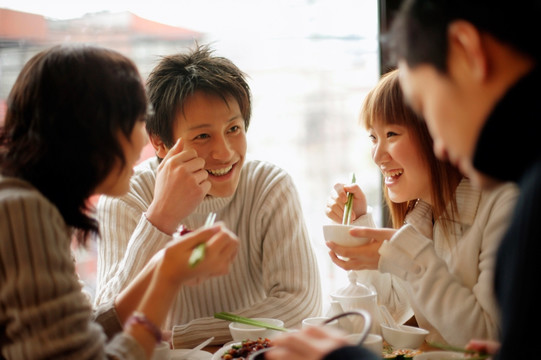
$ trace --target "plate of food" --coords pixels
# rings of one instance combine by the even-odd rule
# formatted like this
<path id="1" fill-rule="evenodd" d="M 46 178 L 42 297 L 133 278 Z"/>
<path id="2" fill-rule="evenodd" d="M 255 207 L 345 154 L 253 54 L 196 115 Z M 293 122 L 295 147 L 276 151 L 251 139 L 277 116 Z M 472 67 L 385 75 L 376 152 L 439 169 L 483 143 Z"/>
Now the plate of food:
<path id="1" fill-rule="evenodd" d="M 267 338 L 259 338 L 256 340 L 245 340 L 241 342 L 233 342 L 226 344 L 221 348 L 213 355 L 212 360 L 225 360 L 242 359 L 246 359 L 251 354 L 259 350 L 272 346 L 271 341 Z"/>

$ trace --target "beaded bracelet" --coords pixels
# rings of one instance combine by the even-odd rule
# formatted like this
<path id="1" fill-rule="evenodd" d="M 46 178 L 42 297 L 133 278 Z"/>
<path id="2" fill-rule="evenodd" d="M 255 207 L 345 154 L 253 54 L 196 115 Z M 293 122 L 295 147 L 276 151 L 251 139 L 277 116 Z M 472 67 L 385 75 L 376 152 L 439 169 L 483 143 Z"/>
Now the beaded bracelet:
<path id="1" fill-rule="evenodd" d="M 134 324 L 139 324 L 144 326 L 146 330 L 150 332 L 155 338 L 157 343 L 160 343 L 162 340 L 162 334 L 160 329 L 152 322 L 146 317 L 144 313 L 136 311 L 127 319 L 125 324 L 125 328 Z"/>

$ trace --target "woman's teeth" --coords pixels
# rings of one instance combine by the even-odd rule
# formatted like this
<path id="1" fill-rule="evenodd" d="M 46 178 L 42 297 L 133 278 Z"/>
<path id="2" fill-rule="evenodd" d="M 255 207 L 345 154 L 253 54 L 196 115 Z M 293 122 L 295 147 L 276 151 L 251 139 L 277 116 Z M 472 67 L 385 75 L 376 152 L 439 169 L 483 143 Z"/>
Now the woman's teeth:
<path id="1" fill-rule="evenodd" d="M 212 175 L 217 176 L 221 176 L 225 175 L 230 172 L 233 166 L 231 165 L 227 167 L 222 169 L 212 169 L 214 170 L 207 169 L 207 172 Z"/>
<path id="2" fill-rule="evenodd" d="M 394 170 L 392 171 L 384 172 L 383 174 L 385 178 L 392 179 L 392 178 L 400 176 L 403 172 L 402 170 Z"/>

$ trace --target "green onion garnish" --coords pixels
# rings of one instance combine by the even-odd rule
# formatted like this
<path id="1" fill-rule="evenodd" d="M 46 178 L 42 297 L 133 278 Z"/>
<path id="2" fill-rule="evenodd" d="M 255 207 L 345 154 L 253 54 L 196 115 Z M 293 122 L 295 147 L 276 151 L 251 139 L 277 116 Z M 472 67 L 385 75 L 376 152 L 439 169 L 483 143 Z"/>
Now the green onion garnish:
<path id="1" fill-rule="evenodd" d="M 287 329 L 260 321 L 240 316 L 226 312 L 220 312 L 213 314 L 215 318 L 229 321 L 234 322 L 265 328 L 273 330 L 286 332 L 291 331 Z"/>

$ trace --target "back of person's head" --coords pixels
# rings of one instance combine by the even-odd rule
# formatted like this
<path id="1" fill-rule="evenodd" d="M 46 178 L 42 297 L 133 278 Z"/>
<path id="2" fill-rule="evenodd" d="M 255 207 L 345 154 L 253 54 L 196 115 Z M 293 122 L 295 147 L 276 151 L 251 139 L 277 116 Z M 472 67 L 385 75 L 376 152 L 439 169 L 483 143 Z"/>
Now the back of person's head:
<path id="1" fill-rule="evenodd" d="M 213 52 L 207 45 L 197 45 L 188 52 L 163 57 L 159 63 L 152 71 L 147 80 L 147 89 L 150 102 L 153 108 L 153 114 L 147 120 L 146 126 L 149 134 L 158 136 L 167 147 L 171 148 L 176 140 L 173 135 L 173 127 L 187 99 L 191 97 L 195 92 L 200 91 L 220 97 L 227 103 L 227 98 L 232 97 L 238 102 L 247 131 L 251 115 L 251 93 L 243 72 L 232 62 L 226 58 L 213 55 Z"/>
<path id="2" fill-rule="evenodd" d="M 386 35 L 385 43 L 389 48 L 394 63 L 399 60 L 405 60 L 409 67 L 413 68 L 421 64 L 430 64 L 444 74 L 447 70 L 446 62 L 448 45 L 447 32 L 449 26 L 453 21 L 460 20 L 468 21 L 483 33 L 487 33 L 518 51 L 528 55 L 536 59 L 540 58 L 541 48 L 538 44 L 538 24 L 541 13 L 541 0 L 510 1 L 506 0 L 406 0 L 391 25 L 391 31 Z"/>
<path id="3" fill-rule="evenodd" d="M 147 101 L 143 82 L 135 65 L 126 57 L 113 50 L 83 45 L 60 46 L 52 47 L 37 54 L 26 63 L 18 77 L 7 99 L 7 109 L 4 126 L 0 132 L 0 167 L 2 174 L 23 179 L 31 183 L 58 208 L 67 224 L 79 230 L 79 239 L 84 241 L 89 233 L 97 231 L 97 224 L 88 214 L 89 206 L 88 199 L 117 163 L 125 164 L 124 153 L 117 137 L 122 133 L 128 138 L 137 120 L 142 122 L 147 111 Z"/>
<path id="4" fill-rule="evenodd" d="M 450 164 L 437 159 L 433 151 L 433 142 L 425 121 L 413 112 L 411 108 L 406 104 L 399 82 L 399 75 L 398 70 L 394 69 L 383 75 L 378 83 L 365 97 L 360 116 L 360 122 L 367 130 L 371 129 L 375 123 L 386 125 L 399 125 L 407 128 L 410 136 L 417 144 L 419 153 L 427 164 L 430 172 L 429 176 L 432 187 L 431 191 L 433 212 L 436 219 L 440 217 L 451 218 L 452 214 L 448 214 L 446 208 L 449 203 L 453 204 L 453 196 L 457 182 L 461 176 L 458 170 Z M 394 227 L 398 228 L 403 225 L 406 214 L 415 203 L 416 199 L 402 203 L 395 203 L 390 200 L 387 187 L 383 183 L 383 188 L 386 202 L 390 209 L 391 217 Z"/>

